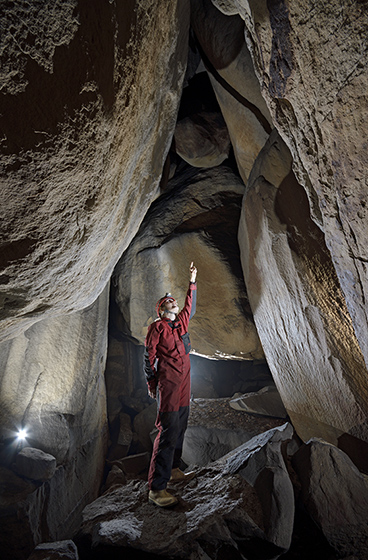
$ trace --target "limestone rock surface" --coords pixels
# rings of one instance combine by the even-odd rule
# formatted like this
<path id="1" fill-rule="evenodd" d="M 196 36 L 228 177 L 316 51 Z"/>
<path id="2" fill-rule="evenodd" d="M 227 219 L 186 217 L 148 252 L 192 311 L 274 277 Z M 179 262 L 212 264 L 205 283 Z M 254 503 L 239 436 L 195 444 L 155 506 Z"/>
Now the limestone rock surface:
<path id="1" fill-rule="evenodd" d="M 339 558 L 354 556 L 363 560 L 368 559 L 368 521 L 367 517 L 368 499 L 368 484 L 364 477 L 354 465 L 347 455 L 335 447 L 322 440 L 313 438 L 300 448 L 298 452 L 292 457 L 292 462 L 301 482 L 301 496 L 306 508 L 315 522 L 322 530 L 328 541 L 338 554 Z"/>
<path id="2" fill-rule="evenodd" d="M 364 360 L 332 261 L 321 231 L 312 220 L 307 196 L 293 174 L 291 156 L 288 149 L 275 130 L 258 158 L 248 181 L 239 230 L 239 241 L 247 290 L 258 331 L 269 366 L 285 407 L 299 436 L 305 441 L 311 437 L 317 436 L 343 448 L 344 440 L 357 454 L 368 439 L 368 377 Z"/>
<path id="3" fill-rule="evenodd" d="M 80 310 L 92 304 L 104 288 L 118 259 L 133 237 L 150 204 L 159 193 L 159 183 L 165 158 L 171 144 L 186 66 L 189 22 L 189 6 L 187 1 L 164 3 L 136 1 L 124 3 L 48 0 L 40 2 L 1 4 L 2 35 L 0 40 L 1 64 L 1 190 L 2 194 L 0 243 L 1 337 L 13 337 L 42 317 Z"/>
<path id="4" fill-rule="evenodd" d="M 368 97 L 366 85 L 368 81 L 368 52 L 365 41 L 368 30 L 368 14 L 365 3 L 331 2 L 304 0 L 287 3 L 271 3 L 242 0 L 213 0 L 214 4 L 230 18 L 238 13 L 244 21 L 246 42 L 250 51 L 263 96 L 271 113 L 273 122 L 290 149 L 294 160 L 293 169 L 308 195 L 311 214 L 323 231 L 362 353 L 368 364 L 368 314 L 366 305 L 368 288 L 367 249 L 366 234 L 368 227 L 366 167 L 368 163 L 366 144 L 368 121 Z"/>
<path id="5" fill-rule="evenodd" d="M 120 412 L 119 416 L 114 423 L 115 425 L 110 425 L 110 437 L 112 441 L 108 453 L 108 459 L 112 460 L 121 458 L 127 455 L 132 441 L 133 435 L 130 416 L 124 412 Z"/>
<path id="6" fill-rule="evenodd" d="M 107 411 L 110 424 L 114 423 L 124 405 L 127 411 L 132 409 L 141 410 L 144 408 L 144 399 L 135 396 L 142 390 L 147 394 L 146 383 L 142 375 L 143 353 L 144 349 L 128 340 L 120 334 L 125 328 L 125 326 L 118 327 L 111 322 L 111 305 L 109 316 L 109 326 L 108 349 L 107 359 L 105 373 L 105 377 L 107 397 Z M 120 322 L 121 320 L 121 315 L 118 311 Z"/>
<path id="7" fill-rule="evenodd" d="M 20 530 L 26 542 L 25 551 L 29 554 L 34 546 L 45 540 L 57 540 L 69 537 L 72 531 L 78 526 L 80 513 L 86 503 L 97 496 L 102 477 L 107 442 L 106 397 L 103 373 L 106 360 L 108 296 L 108 287 L 90 308 L 77 313 L 41 321 L 32 326 L 23 334 L 1 345 L 0 403 L 1 451 L 1 462 L 6 465 L 12 465 L 17 450 L 14 430 L 15 426 L 24 426 L 28 430 L 27 444 L 55 457 L 57 461 L 57 469 L 51 479 L 36 488 L 26 500 L 18 500 L 16 495 L 11 509 L 2 510 L 2 524 L 5 535 L 13 535 L 1 548 L 5 559 L 10 552 L 12 559 L 17 557 L 18 547 L 17 535 Z"/>
<path id="8" fill-rule="evenodd" d="M 179 121 L 176 126 L 174 137 L 176 153 L 188 163 L 195 167 L 206 168 L 214 167 L 221 164 L 229 155 L 230 147 L 230 140 L 226 125 L 221 113 L 217 113 L 200 112 L 191 115 Z"/>
<path id="9" fill-rule="evenodd" d="M 126 484 L 126 477 L 124 473 L 121 468 L 117 465 L 113 464 L 111 469 L 108 475 L 105 483 L 103 487 L 104 492 L 113 488 Z"/>
<path id="10" fill-rule="evenodd" d="M 288 550 L 290 546 L 293 528 L 294 516 L 294 490 L 281 451 L 281 444 L 292 439 L 293 435 L 293 427 L 287 423 L 281 426 L 271 429 L 253 438 L 223 458 L 219 462 L 223 464 L 226 460 L 225 472 L 233 474 L 235 472 L 239 473 L 256 490 L 263 508 L 263 520 L 268 539 L 281 548 Z"/>
<path id="11" fill-rule="evenodd" d="M 0 468 L 0 486 L 1 492 L 0 497 L 1 508 L 5 508 L 19 501 L 23 501 L 30 494 L 35 491 L 38 486 L 36 483 L 30 480 L 26 480 L 16 474 L 11 470 L 2 466 Z"/>
<path id="12" fill-rule="evenodd" d="M 198 298 L 197 311 L 190 324 L 190 333 L 193 351 L 204 356 L 215 358 L 253 359 L 264 357 L 249 308 L 241 270 L 237 244 L 238 212 L 244 190 L 243 182 L 227 167 L 221 166 L 206 170 L 200 170 L 186 167 L 170 181 L 169 188 L 151 208 L 136 237 L 115 268 L 113 281 L 116 288 L 115 297 L 126 323 L 129 334 L 143 344 L 149 323 L 155 320 L 155 303 L 166 292 L 172 293 L 179 300 L 179 306 L 183 305 L 189 282 L 189 266 L 191 261 L 195 262 L 198 269 Z"/>

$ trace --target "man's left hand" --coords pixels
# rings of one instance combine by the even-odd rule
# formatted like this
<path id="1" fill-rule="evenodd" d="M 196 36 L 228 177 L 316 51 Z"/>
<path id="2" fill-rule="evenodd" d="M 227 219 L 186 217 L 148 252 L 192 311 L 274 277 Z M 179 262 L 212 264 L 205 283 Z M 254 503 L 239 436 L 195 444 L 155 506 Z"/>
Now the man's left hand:
<path id="1" fill-rule="evenodd" d="M 154 399 L 156 399 L 157 384 L 157 380 L 155 377 L 147 382 L 148 392 L 149 396 Z"/>

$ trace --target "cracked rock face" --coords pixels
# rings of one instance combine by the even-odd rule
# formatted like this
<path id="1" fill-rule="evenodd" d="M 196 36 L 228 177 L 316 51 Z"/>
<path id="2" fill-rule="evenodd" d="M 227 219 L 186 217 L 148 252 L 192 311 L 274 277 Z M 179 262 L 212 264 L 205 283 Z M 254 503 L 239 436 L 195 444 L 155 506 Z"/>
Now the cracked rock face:
<path id="1" fill-rule="evenodd" d="M 244 198 L 239 237 L 243 265 L 249 298 L 267 360 L 286 409 L 300 437 L 305 440 L 317 435 L 343 448 L 347 445 L 358 454 L 359 446 L 368 441 L 367 421 L 368 407 L 368 378 L 364 360 L 329 252 L 324 242 L 323 234 L 311 219 L 308 200 L 291 169 L 291 157 L 288 149 L 278 134 L 274 131 L 253 168 Z"/>
<path id="2" fill-rule="evenodd" d="M 1 123 L 1 205 L 0 314 L 2 339 L 14 336 L 42 317 L 82 309 L 93 303 L 104 288 L 118 259 L 133 237 L 150 204 L 158 194 L 160 177 L 175 125 L 187 55 L 189 8 L 186 2 L 161 3 L 136 1 L 123 6 L 108 2 L 91 4 L 83 0 L 67 2 L 2 3 L 0 17 L 4 23 L 1 41 L 2 74 Z"/>
<path id="3" fill-rule="evenodd" d="M 266 359 L 289 417 L 301 439 L 319 436 L 343 449 L 368 473 L 368 450 L 367 187 L 367 51 L 368 13 L 364 2 L 322 1 L 195 0 L 173 1 L 89 2 L 85 0 L 33 0 L 1 3 L 0 138 L 1 187 L 0 282 L 0 378 L 1 476 L 6 490 L 0 516 L 6 527 L 0 534 L 2 554 L 17 547 L 22 560 L 37 541 L 71 537 L 83 508 L 98 492 L 106 449 L 106 404 L 103 372 L 106 358 L 108 285 L 114 269 L 114 294 L 122 312 L 112 337 L 107 378 L 109 417 L 120 427 L 109 453 L 118 457 L 141 445 L 125 412 L 133 402 L 142 406 L 144 385 L 137 373 L 147 326 L 154 318 L 154 303 L 168 290 L 183 302 L 191 260 L 198 266 L 198 311 L 191 324 L 192 346 L 201 356 L 242 360 Z M 176 513 L 159 511 L 147 504 L 147 484 L 141 480 L 116 488 L 129 478 L 113 470 L 109 483 L 115 488 L 86 509 L 84 535 L 96 550 L 116 546 L 193 559 L 251 556 L 260 545 L 264 558 L 274 558 L 289 546 L 294 502 L 278 443 L 265 439 L 258 450 L 248 446 L 226 460 L 198 470 L 197 479 L 181 490 L 181 501 Z M 305 503 L 337 552 L 365 554 L 367 497 L 359 474 L 346 485 L 351 468 L 329 444 L 325 445 L 307 475 L 308 452 L 300 452 L 298 469 Z M 214 441 L 216 455 L 207 449 L 203 463 L 252 436 L 254 426 L 276 426 L 279 420 L 242 420 L 242 433 L 219 433 L 220 425 L 208 426 L 208 420 L 189 427 L 204 448 Z M 56 467 L 40 476 L 14 460 L 14 426 L 27 424 L 31 432 L 28 444 L 56 457 Z M 183 82 L 201 88 L 198 50 L 202 55 L 217 100 L 215 104 L 206 89 L 195 110 L 181 115 Z M 190 10 L 196 39 L 185 78 Z M 352 526 L 336 532 L 341 500 Z M 135 352 L 119 339 L 122 334 L 141 344 Z M 319 486 L 336 506 L 329 511 Z M 353 507 L 340 488 L 352 489 Z M 327 478 L 341 481 L 333 487 L 323 480 Z M 162 536 L 168 526 L 171 532 L 167 542 Z M 128 470 L 132 458 L 121 459 Z M 234 173 L 233 154 L 241 179 Z M 39 479 L 27 482 L 27 474 Z M 329 468 L 319 472 L 321 462 Z"/>
<path id="4" fill-rule="evenodd" d="M 230 141 L 226 125 L 221 114 L 202 111 L 191 115 L 180 120 L 177 124 L 174 137 L 176 153 L 188 163 L 195 167 L 204 168 L 217 166 L 227 159 L 230 149 Z"/>
<path id="5" fill-rule="evenodd" d="M 251 57 L 244 36 L 244 22 L 237 14 L 224 16 L 209 0 L 193 0 L 192 5 L 192 12 L 191 21 L 219 104 L 227 126 L 241 177 L 246 182 L 255 160 L 259 152 L 265 143 L 273 127 L 270 113 L 262 96 L 260 86 L 255 73 Z"/>

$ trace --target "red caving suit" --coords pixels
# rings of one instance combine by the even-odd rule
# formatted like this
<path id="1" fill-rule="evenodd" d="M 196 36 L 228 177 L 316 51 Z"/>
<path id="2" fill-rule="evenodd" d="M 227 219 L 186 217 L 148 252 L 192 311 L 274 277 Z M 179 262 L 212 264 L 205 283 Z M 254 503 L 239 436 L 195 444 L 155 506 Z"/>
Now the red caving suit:
<path id="1" fill-rule="evenodd" d="M 149 488 L 153 490 L 160 490 L 165 489 L 170 478 L 172 468 L 178 468 L 180 464 L 184 435 L 187 425 L 189 413 L 190 393 L 190 342 L 187 330 L 190 318 L 194 315 L 196 303 L 196 283 L 190 283 L 183 308 L 173 322 L 167 318 L 158 319 L 149 326 L 145 343 L 146 347 L 144 369 L 147 381 L 157 380 L 159 392 L 159 406 L 156 425 L 159 431 L 154 443 L 148 479 Z M 157 364 L 155 369 L 156 358 Z"/>

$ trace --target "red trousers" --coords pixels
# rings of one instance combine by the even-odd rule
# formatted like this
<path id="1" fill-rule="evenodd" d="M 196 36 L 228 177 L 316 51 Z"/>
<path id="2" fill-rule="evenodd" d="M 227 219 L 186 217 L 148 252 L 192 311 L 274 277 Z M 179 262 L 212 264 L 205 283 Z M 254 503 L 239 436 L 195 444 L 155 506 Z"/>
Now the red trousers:
<path id="1" fill-rule="evenodd" d="M 167 376 L 160 374 L 158 387 L 159 395 L 159 408 L 156 423 L 158 431 L 153 448 L 148 478 L 149 488 L 155 490 L 160 490 L 165 489 L 170 478 L 172 468 L 176 468 L 180 466 L 184 436 L 188 421 L 189 413 L 190 391 L 190 361 L 189 366 L 181 376 L 177 375 L 176 377 L 171 374 L 168 379 Z M 187 357 L 189 362 L 189 354 Z"/>

